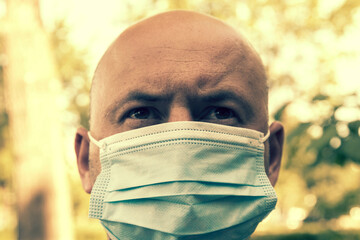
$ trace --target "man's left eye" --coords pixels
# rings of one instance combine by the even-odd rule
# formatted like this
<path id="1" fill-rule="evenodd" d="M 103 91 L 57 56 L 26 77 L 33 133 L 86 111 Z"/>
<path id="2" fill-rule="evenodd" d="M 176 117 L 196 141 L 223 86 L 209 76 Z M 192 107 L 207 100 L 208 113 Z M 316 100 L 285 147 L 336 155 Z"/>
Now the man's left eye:
<path id="1" fill-rule="evenodd" d="M 213 107 L 208 110 L 203 118 L 206 119 L 210 120 L 214 120 L 229 119 L 235 117 L 235 115 L 234 111 L 228 108 L 224 107 Z"/>

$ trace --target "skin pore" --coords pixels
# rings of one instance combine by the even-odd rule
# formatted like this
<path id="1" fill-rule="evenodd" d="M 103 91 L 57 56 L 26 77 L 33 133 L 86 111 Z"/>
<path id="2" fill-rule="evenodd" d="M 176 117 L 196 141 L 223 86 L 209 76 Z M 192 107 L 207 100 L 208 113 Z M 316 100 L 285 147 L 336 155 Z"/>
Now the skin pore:
<path id="1" fill-rule="evenodd" d="M 265 70 L 258 55 L 245 39 L 231 27 L 216 19 L 197 13 L 185 11 L 173 11 L 157 15 L 137 23 L 125 30 L 112 44 L 101 59 L 94 76 L 91 94 L 90 133 L 97 140 L 122 132 L 156 124 L 177 121 L 201 121 L 253 129 L 266 133 L 270 129 L 270 138 L 265 144 L 265 168 L 271 183 L 275 185 L 279 172 L 283 140 L 283 126 L 278 122 L 272 123 L 269 128 L 268 121 L 267 84 Z M 86 128 L 79 128 L 76 135 L 75 146 L 78 166 L 84 190 L 90 193 L 95 180 L 101 169 L 99 158 L 99 149 L 89 142 Z"/>

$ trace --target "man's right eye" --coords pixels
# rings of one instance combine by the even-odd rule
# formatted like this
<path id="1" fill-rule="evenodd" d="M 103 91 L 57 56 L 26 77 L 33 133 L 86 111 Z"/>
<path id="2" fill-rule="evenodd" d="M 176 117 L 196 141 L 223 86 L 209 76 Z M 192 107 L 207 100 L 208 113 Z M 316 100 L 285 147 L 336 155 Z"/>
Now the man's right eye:
<path id="1" fill-rule="evenodd" d="M 161 118 L 160 114 L 156 109 L 149 107 L 138 107 L 140 108 L 135 108 L 131 110 L 126 114 L 126 118 L 134 119 L 138 119 L 142 120 L 147 119 L 159 119 Z"/>

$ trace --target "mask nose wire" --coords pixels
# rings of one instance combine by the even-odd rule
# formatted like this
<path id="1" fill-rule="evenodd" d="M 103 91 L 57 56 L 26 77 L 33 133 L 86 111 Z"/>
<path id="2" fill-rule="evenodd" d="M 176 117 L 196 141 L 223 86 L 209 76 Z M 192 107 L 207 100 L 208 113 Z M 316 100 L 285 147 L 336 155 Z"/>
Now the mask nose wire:
<path id="1" fill-rule="evenodd" d="M 270 130 L 268 130 L 267 134 L 262 138 L 260 140 L 262 143 L 266 142 L 270 135 Z"/>
<path id="2" fill-rule="evenodd" d="M 96 140 L 96 139 L 91 136 L 90 131 L 87 132 L 87 133 L 90 140 L 90 142 L 91 142 L 97 146 L 97 147 L 101 148 L 101 146 L 100 142 Z"/>
<path id="3" fill-rule="evenodd" d="M 89 130 L 87 133 L 90 140 L 90 142 L 91 142 L 96 145 L 96 146 L 100 148 L 102 147 L 99 141 L 98 141 L 94 138 L 92 136 Z M 270 135 L 270 130 L 268 130 L 267 134 L 262 138 L 259 140 L 263 143 L 266 142 Z"/>

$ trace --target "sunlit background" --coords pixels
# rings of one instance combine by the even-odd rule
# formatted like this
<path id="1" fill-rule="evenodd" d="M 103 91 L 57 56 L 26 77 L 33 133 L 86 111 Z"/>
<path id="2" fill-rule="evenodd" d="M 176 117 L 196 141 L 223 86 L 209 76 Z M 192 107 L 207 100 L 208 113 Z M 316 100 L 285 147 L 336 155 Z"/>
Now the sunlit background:
<path id="1" fill-rule="evenodd" d="M 87 218 L 89 196 L 83 192 L 77 170 L 73 145 L 75 130 L 79 125 L 88 126 L 89 89 L 93 72 L 100 57 L 116 36 L 130 24 L 144 17 L 172 9 L 188 9 L 212 15 L 223 20 L 243 33 L 260 53 L 268 73 L 270 89 L 270 118 L 284 123 L 286 130 L 286 144 L 280 178 L 276 188 L 279 199 L 276 209 L 259 227 L 253 239 L 360 239 L 360 38 L 360 0 L 294 0 L 288 1 L 266 0 L 224 0 L 220 1 L 198 0 L 115 0 L 93 1 L 52 0 L 38 2 L 34 0 L 0 0 L 0 239 L 8 240 L 19 239 L 107 239 L 98 222 Z"/>

